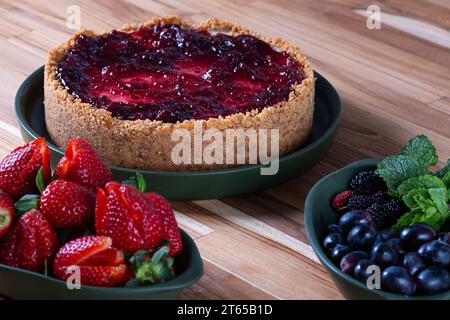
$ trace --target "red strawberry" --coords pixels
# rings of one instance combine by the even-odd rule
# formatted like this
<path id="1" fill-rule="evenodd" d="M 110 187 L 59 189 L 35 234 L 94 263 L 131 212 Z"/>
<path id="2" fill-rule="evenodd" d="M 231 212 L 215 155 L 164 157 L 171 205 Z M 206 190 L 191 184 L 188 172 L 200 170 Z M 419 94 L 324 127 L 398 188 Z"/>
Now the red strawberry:
<path id="1" fill-rule="evenodd" d="M 97 154 L 89 143 L 80 139 L 73 139 L 68 142 L 64 157 L 61 159 L 56 168 L 55 174 L 58 179 L 63 179 L 72 181 L 92 189 L 94 192 L 98 186 L 103 188 L 106 183 L 112 180 L 112 173 L 108 166 Z"/>
<path id="2" fill-rule="evenodd" d="M 87 236 L 70 241 L 61 248 L 57 254 L 53 266 L 53 271 L 55 276 L 60 279 L 65 281 L 72 275 L 73 271 L 69 267 L 78 266 L 80 271 L 80 280 L 82 284 L 86 285 L 110 287 L 123 285 L 129 278 L 130 271 L 124 261 L 124 253 L 112 247 L 112 239 L 108 237 L 98 236 Z"/>
<path id="3" fill-rule="evenodd" d="M 15 214 L 14 209 L 14 202 L 10 196 L 5 192 L 2 190 L 0 190 L 0 238 L 8 231 L 12 223 L 13 223 Z"/>
<path id="4" fill-rule="evenodd" d="M 50 157 L 49 150 L 44 138 L 39 138 L 25 145 L 15 149 L 0 162 L 0 189 L 2 189 L 12 197 L 17 199 L 28 193 L 35 193 L 38 191 L 36 185 L 36 177 L 39 170 L 42 166 L 44 179 L 47 183 L 50 179 Z"/>
<path id="5" fill-rule="evenodd" d="M 175 256 L 182 252 L 182 244 L 181 235 L 172 209 L 168 201 L 162 196 L 156 193 L 145 193 L 145 197 L 149 200 L 160 214 L 164 223 L 165 234 L 163 238 L 167 239 L 170 243 L 166 245 L 170 248 L 169 256 Z"/>
<path id="6" fill-rule="evenodd" d="M 44 268 L 45 261 L 49 259 L 56 251 L 58 247 L 58 239 L 50 224 L 42 213 L 38 209 L 33 209 L 21 216 L 10 232 L 7 233 L 0 245 L 0 262 L 7 265 L 34 271 L 40 271 Z"/>
<path id="7" fill-rule="evenodd" d="M 353 191 L 349 190 L 347 190 L 339 193 L 333 197 L 331 202 L 331 206 L 337 211 L 344 209 L 347 205 L 349 200 L 353 195 Z"/>
<path id="8" fill-rule="evenodd" d="M 116 182 L 110 182 L 106 184 L 105 189 L 98 189 L 95 213 L 95 225 L 97 234 L 111 237 L 113 241 L 114 246 L 128 253 L 133 253 L 139 249 L 152 249 L 158 245 L 164 236 L 164 225 L 159 213 L 145 197 L 143 193 L 129 185 Z"/>
<path id="9" fill-rule="evenodd" d="M 76 229 L 85 227 L 93 220 L 95 207 L 95 194 L 89 189 L 70 181 L 58 179 L 51 182 L 42 193 L 40 203 L 40 209 L 45 215 L 54 228 L 71 229 Z"/>

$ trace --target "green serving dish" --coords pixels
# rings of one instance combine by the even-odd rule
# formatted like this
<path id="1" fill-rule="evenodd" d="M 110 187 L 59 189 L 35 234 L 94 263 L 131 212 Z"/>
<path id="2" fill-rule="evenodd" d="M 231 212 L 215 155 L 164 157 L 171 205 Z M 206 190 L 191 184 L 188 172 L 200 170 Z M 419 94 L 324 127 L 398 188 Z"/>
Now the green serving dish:
<path id="1" fill-rule="evenodd" d="M 161 300 L 177 299 L 182 290 L 197 282 L 203 274 L 203 264 L 198 250 L 193 240 L 182 230 L 180 229 L 184 248 L 182 253 L 175 260 L 175 267 L 177 271 L 177 277 L 165 283 L 133 288 L 124 287 L 116 288 L 108 288 L 88 286 L 83 286 L 79 289 L 75 289 L 69 290 L 65 282 L 52 277 L 37 273 L 0 264 L 0 295 L 8 298 L 17 299 L 103 299 Z"/>
<path id="2" fill-rule="evenodd" d="M 116 180 L 123 180 L 135 175 L 137 171 L 143 174 L 148 182 L 149 189 L 159 193 L 172 200 L 187 200 L 221 198 L 255 191 L 273 186 L 305 172 L 321 160 L 329 148 L 333 140 L 341 117 L 342 109 L 340 99 L 335 89 L 326 79 L 316 72 L 316 88 L 314 121 L 311 135 L 305 146 L 294 152 L 280 158 L 279 169 L 277 175 L 260 175 L 261 164 L 244 166 L 228 169 L 204 171 L 178 172 L 169 172 L 147 171 L 111 166 L 112 171 Z M 43 92 L 43 66 L 33 73 L 23 82 L 16 95 L 15 108 L 23 138 L 27 142 L 41 136 L 45 137 L 51 150 L 52 158 L 53 166 L 64 153 L 51 140 L 46 129 L 44 117 Z"/>
<path id="3" fill-rule="evenodd" d="M 348 189 L 349 182 L 356 173 L 366 170 L 375 169 L 380 159 L 368 159 L 354 162 L 347 166 L 329 174 L 317 182 L 310 191 L 306 199 L 304 213 L 305 226 L 308 238 L 313 248 L 319 259 L 328 271 L 336 285 L 345 298 L 350 299 L 359 299 L 418 300 L 450 300 L 450 291 L 443 292 L 438 294 L 425 296 L 414 296 L 408 297 L 380 290 L 370 290 L 360 282 L 340 270 L 328 257 L 322 247 L 322 241 L 327 233 L 327 227 L 329 224 L 336 223 L 338 219 L 338 215 L 332 208 L 330 204 L 330 199 L 339 192 Z"/>

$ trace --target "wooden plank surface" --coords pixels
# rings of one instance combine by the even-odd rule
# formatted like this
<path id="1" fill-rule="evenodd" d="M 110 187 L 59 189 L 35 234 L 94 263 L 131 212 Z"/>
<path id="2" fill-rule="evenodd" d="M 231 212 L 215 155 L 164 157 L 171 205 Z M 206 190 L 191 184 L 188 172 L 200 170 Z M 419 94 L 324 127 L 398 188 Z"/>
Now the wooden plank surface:
<path id="1" fill-rule="evenodd" d="M 315 68 L 336 86 L 344 103 L 344 116 L 334 144 L 323 161 L 307 173 L 279 186 L 253 194 L 219 200 L 173 203 L 180 223 L 194 238 L 201 251 L 205 264 L 205 276 L 195 285 L 183 293 L 184 299 L 342 299 L 341 295 L 317 259 L 308 243 L 303 225 L 303 204 L 309 188 L 322 176 L 355 160 L 372 157 L 380 157 L 397 152 L 408 138 L 419 133 L 426 133 L 437 146 L 440 159 L 450 158 L 450 3 L 445 0 L 395 0 L 377 1 L 343 0 L 328 1 L 308 0 L 260 0 L 210 1 L 206 0 L 166 1 L 129 0 L 111 1 L 66 0 L 60 1 L 30 0 L 26 1 L 2 0 L 0 4 L 0 73 L 2 84 L 0 88 L 0 157 L 22 142 L 13 110 L 14 95 L 21 82 L 33 71 L 46 62 L 46 51 L 68 38 L 73 31 L 66 27 L 67 7 L 77 4 L 81 10 L 81 26 L 99 31 L 116 27 L 128 22 L 144 21 L 155 15 L 177 14 L 193 22 L 198 22 L 211 16 L 237 22 L 271 37 L 281 36 L 298 44 L 313 63 Z M 369 4 L 377 4 L 381 9 L 381 30 L 369 30 L 366 25 L 366 9 Z"/>

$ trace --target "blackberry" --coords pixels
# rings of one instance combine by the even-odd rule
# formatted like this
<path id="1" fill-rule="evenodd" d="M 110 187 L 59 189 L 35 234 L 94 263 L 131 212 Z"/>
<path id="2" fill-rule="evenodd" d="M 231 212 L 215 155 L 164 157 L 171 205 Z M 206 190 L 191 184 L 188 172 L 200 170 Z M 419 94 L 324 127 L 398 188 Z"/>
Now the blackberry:
<path id="1" fill-rule="evenodd" d="M 372 200 L 372 203 L 377 203 L 382 204 L 387 202 L 391 199 L 388 194 L 384 191 L 377 191 L 376 193 L 371 196 Z"/>
<path id="2" fill-rule="evenodd" d="M 400 201 L 396 199 L 391 199 L 384 203 L 373 203 L 367 210 L 367 211 L 371 217 L 373 222 L 378 230 L 384 229 L 389 227 L 397 221 L 398 219 L 405 211 L 404 205 Z"/>
<path id="3" fill-rule="evenodd" d="M 359 194 L 372 194 L 378 191 L 386 189 L 386 186 L 382 178 L 377 175 L 374 171 L 363 171 L 356 174 L 353 178 L 350 183 L 350 188 L 355 192 Z"/>
<path id="4" fill-rule="evenodd" d="M 362 195 L 358 194 L 353 196 L 348 200 L 348 204 L 347 205 L 349 209 L 359 209 L 359 210 L 368 208 L 373 202 L 371 196 L 367 195 Z"/>

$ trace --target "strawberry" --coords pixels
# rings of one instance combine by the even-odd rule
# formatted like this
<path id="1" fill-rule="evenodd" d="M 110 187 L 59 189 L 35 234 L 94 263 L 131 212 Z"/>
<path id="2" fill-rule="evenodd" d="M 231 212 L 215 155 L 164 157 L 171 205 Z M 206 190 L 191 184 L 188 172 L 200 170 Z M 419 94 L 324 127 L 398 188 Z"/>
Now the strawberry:
<path id="1" fill-rule="evenodd" d="M 42 193 L 40 203 L 40 210 L 47 218 L 54 228 L 69 229 L 77 229 L 85 227 L 93 220 L 95 207 L 95 194 L 89 189 L 70 181 L 58 179 L 53 181 L 46 187 Z"/>
<path id="2" fill-rule="evenodd" d="M 12 198 L 5 192 L 2 190 L 0 190 L 0 238 L 8 231 L 12 223 L 13 223 L 15 214 L 14 209 L 14 202 Z"/>
<path id="3" fill-rule="evenodd" d="M 339 193 L 332 198 L 331 205 L 336 211 L 339 211 L 345 209 L 347 205 L 349 200 L 353 195 L 353 191 L 349 190 L 347 190 Z"/>
<path id="4" fill-rule="evenodd" d="M 45 216 L 38 209 L 32 209 L 20 217 L 15 225 L 6 235 L 2 240 L 0 244 L 0 262 L 7 265 L 34 271 L 42 271 L 46 262 L 51 258 L 58 248 L 58 238 Z"/>
<path id="5" fill-rule="evenodd" d="M 164 224 L 164 238 L 170 242 L 166 245 L 170 248 L 169 256 L 172 257 L 178 255 L 182 250 L 182 244 L 181 235 L 172 209 L 168 201 L 162 196 L 156 193 L 145 193 L 146 200 L 149 200 L 161 216 Z"/>
<path id="6" fill-rule="evenodd" d="M 95 193 L 97 187 L 103 188 L 106 183 L 107 182 L 112 180 L 112 173 L 108 166 L 97 154 L 89 143 L 80 139 L 71 139 L 68 144 L 66 149 L 65 154 L 56 167 L 55 176 L 59 179 L 69 180 L 92 189 Z"/>
<path id="7" fill-rule="evenodd" d="M 64 245 L 57 254 L 53 266 L 53 272 L 56 277 L 65 281 L 73 274 L 73 266 L 79 267 L 81 284 L 96 286 L 111 287 L 123 285 L 129 278 L 130 271 L 125 263 L 123 252 L 117 249 L 112 247 L 112 239 L 108 237 L 98 236 L 87 236 L 70 241 Z"/>
<path id="8" fill-rule="evenodd" d="M 160 243 L 164 235 L 164 224 L 159 213 L 145 197 L 144 194 L 132 186 L 115 182 L 110 182 L 106 184 L 105 189 L 98 189 L 95 213 L 95 227 L 98 235 L 108 236 L 112 238 L 114 246 L 128 253 L 133 253 L 139 249 L 152 249 Z"/>
<path id="9" fill-rule="evenodd" d="M 2 189 L 15 199 L 17 199 L 28 193 L 37 193 L 36 177 L 40 168 L 42 168 L 43 177 L 46 183 L 50 180 L 50 156 L 49 149 L 45 142 L 45 138 L 39 138 L 25 145 L 15 149 L 0 162 L 0 189 Z"/>

